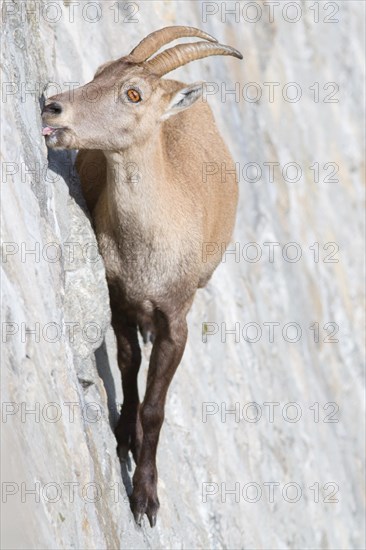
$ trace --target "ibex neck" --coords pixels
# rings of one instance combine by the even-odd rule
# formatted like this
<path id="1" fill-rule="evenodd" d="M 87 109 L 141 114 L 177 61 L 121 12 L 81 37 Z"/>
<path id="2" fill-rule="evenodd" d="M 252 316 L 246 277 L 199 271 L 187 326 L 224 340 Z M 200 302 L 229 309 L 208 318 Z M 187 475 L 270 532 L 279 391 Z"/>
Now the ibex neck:
<path id="1" fill-rule="evenodd" d="M 110 211 L 128 212 L 137 208 L 144 210 L 148 207 L 152 211 L 163 199 L 164 171 L 164 158 L 161 139 L 157 136 L 154 141 L 150 141 L 142 146 L 133 147 L 117 152 L 105 152 L 107 163 L 107 182 L 108 204 Z"/>

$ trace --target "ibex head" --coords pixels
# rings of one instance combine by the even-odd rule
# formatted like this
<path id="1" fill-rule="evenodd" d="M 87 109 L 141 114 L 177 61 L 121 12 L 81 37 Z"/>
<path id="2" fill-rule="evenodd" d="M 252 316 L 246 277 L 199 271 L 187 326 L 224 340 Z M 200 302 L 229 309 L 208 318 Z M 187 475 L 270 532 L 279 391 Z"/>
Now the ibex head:
<path id="1" fill-rule="evenodd" d="M 218 44 L 215 38 L 197 28 L 182 26 L 165 27 L 149 35 L 144 39 L 126 56 L 102 65 L 97 71 L 92 82 L 69 92 L 56 95 L 48 99 L 42 112 L 43 130 L 47 146 L 53 148 L 82 149 L 121 150 L 134 144 L 145 142 L 157 128 L 161 121 L 191 106 L 202 95 L 202 83 L 196 83 L 187 87 L 175 81 L 163 80 L 162 76 L 177 68 L 190 62 L 212 55 L 231 55 L 242 59 L 242 55 L 236 50 L 228 46 Z M 166 50 L 152 58 L 150 57 L 162 47 L 175 39 L 192 36 L 204 39 L 198 42 L 181 44 Z"/>

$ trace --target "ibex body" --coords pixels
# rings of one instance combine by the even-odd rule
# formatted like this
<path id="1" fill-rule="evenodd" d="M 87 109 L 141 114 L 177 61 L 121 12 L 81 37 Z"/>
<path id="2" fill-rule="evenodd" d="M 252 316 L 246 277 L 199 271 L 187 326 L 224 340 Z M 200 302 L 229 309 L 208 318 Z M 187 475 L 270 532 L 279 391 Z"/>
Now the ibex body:
<path id="1" fill-rule="evenodd" d="M 156 452 L 160 430 L 163 422 L 167 390 L 184 351 L 187 335 L 186 317 L 197 289 L 205 285 L 221 259 L 222 247 L 230 241 L 237 201 L 237 188 L 234 165 L 227 148 L 217 130 L 210 107 L 202 99 L 202 83 L 189 86 L 173 80 L 163 80 L 161 76 L 190 61 L 211 55 L 227 55 L 242 56 L 236 50 L 216 43 L 215 39 L 199 30 L 188 27 L 170 27 L 156 32 L 146 38 L 126 57 L 102 66 L 92 80 L 99 99 L 93 103 L 86 100 L 86 86 L 76 89 L 72 97 L 67 93 L 49 98 L 43 112 L 44 132 L 49 147 L 80 149 L 77 160 L 77 166 L 86 200 L 91 213 L 101 253 L 104 259 L 110 294 L 113 327 L 116 334 L 124 397 L 121 415 L 116 434 L 120 454 L 132 451 L 136 464 L 131 506 L 137 521 L 146 513 L 151 525 L 155 524 L 158 506 Z M 151 331 L 155 336 L 150 359 L 146 392 L 141 406 L 139 402 L 137 379 L 141 358 L 138 336 L 138 327 L 145 332 Z M 198 36 L 208 41 L 176 46 L 148 60 L 161 46 L 181 36 Z M 224 165 L 227 176 L 224 182 L 218 169 L 204 180 L 202 175 L 209 162 L 213 166 Z M 207 243 L 215 243 L 206 258 L 204 253 Z"/>

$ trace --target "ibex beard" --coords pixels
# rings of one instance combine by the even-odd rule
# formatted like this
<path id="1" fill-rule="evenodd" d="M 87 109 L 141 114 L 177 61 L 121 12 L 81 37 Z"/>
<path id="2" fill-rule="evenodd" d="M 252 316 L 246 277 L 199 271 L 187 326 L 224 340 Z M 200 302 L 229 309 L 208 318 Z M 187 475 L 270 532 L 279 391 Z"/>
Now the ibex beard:
<path id="1" fill-rule="evenodd" d="M 119 456 L 123 459 L 130 450 L 136 463 L 130 502 L 137 523 L 146 513 L 151 526 L 155 526 L 158 507 L 156 453 L 168 388 L 183 354 L 187 338 L 186 316 L 192 304 L 196 290 L 205 286 L 221 259 L 222 247 L 211 247 L 214 251 L 208 258 L 203 249 L 206 243 L 229 243 L 234 225 L 238 194 L 234 163 L 218 131 L 210 108 L 204 100 L 202 82 L 189 85 L 161 77 L 174 69 L 191 61 L 212 55 L 230 55 L 242 59 L 238 50 L 220 44 L 210 35 L 193 27 L 175 26 L 164 28 L 149 35 L 125 57 L 105 64 L 98 69 L 92 82 L 73 91 L 54 96 L 46 101 L 42 114 L 47 147 L 62 149 L 79 149 L 76 165 L 105 266 L 124 397 L 120 418 L 115 431 Z M 140 404 L 137 381 L 141 358 L 138 329 L 146 335 L 149 331 L 154 335 L 144 399 Z M 228 172 L 224 182 L 218 170 L 203 181 L 202 172 L 207 163 L 225 164 Z M 162 46 L 178 38 L 189 36 L 201 38 L 199 42 L 178 45 L 152 57 Z M 96 101 L 89 99 L 94 90 Z"/>

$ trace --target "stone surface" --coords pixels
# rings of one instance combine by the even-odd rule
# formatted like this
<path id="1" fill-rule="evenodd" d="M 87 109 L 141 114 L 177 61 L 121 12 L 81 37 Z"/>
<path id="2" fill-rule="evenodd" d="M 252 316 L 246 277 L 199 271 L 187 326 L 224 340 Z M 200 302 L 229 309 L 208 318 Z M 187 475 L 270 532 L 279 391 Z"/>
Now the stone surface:
<path id="1" fill-rule="evenodd" d="M 364 548 L 363 445 L 364 402 L 362 361 L 363 355 L 362 217 L 364 22 L 364 2 L 298 2 L 277 6 L 271 23 L 267 4 L 242 2 L 65 2 L 4 2 L 2 14 L 3 85 L 2 110 L 2 319 L 2 548 L 325 548 Z M 41 135 L 40 100 L 46 82 L 55 82 L 65 91 L 69 82 L 87 83 L 99 64 L 128 52 L 148 32 L 170 24 L 196 25 L 243 52 L 244 60 L 208 58 L 177 70 L 174 76 L 188 82 L 207 80 L 210 102 L 240 172 L 240 201 L 234 238 L 239 256 L 228 254 L 207 288 L 199 292 L 189 317 L 190 341 L 170 390 L 158 454 L 160 513 L 156 529 L 136 527 L 129 509 L 130 464 L 118 465 L 112 429 L 122 400 L 103 264 L 95 256 L 95 238 L 72 167 L 74 153 L 48 153 Z M 143 390 L 149 350 L 147 346 L 140 382 Z M 273 263 L 266 243 L 276 243 Z M 239 323 L 240 334 L 223 334 Z M 269 323 L 275 323 L 273 341 L 269 342 Z M 287 163 L 297 163 L 302 169 L 297 182 L 295 168 Z M 225 7 L 240 10 L 225 19 Z M 237 85 L 240 97 L 224 93 Z M 240 408 L 240 415 L 225 414 L 225 409 Z M 218 491 L 204 502 L 204 490 Z M 276 163 L 271 182 L 269 163 Z M 269 402 L 273 404 L 274 417 L 271 423 Z M 241 491 L 225 495 L 225 489 Z M 297 262 L 287 261 L 301 253 Z M 257 262 L 248 261 L 261 252 Z"/>

